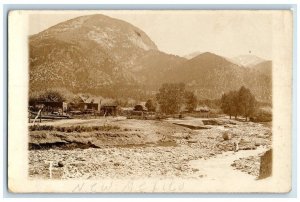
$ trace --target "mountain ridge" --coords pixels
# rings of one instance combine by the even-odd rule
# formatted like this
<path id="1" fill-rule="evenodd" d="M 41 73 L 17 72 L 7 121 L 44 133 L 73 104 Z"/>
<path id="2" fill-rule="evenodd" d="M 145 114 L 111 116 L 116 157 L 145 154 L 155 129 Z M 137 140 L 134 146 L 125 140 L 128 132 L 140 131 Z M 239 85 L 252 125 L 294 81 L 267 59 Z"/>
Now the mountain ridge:
<path id="1" fill-rule="evenodd" d="M 199 98 L 215 99 L 220 97 L 223 92 L 234 90 L 242 85 L 250 88 L 261 100 L 271 100 L 271 84 L 270 73 L 267 66 L 263 71 L 259 70 L 259 65 L 250 71 L 233 63 L 226 58 L 209 52 L 205 52 L 190 59 L 166 53 L 159 51 L 156 45 L 145 32 L 127 22 L 102 15 L 80 16 L 62 23 L 29 37 L 30 91 L 40 91 L 50 88 L 63 87 L 75 93 L 84 92 L 115 98 L 122 97 L 132 97 L 136 99 L 144 100 L 152 96 L 164 82 L 184 82 L 190 90 L 194 91 Z"/>
<path id="2" fill-rule="evenodd" d="M 266 61 L 266 60 L 262 58 L 255 55 L 251 55 L 250 54 L 246 55 L 240 55 L 229 59 L 229 61 L 230 61 L 236 64 L 244 67 L 248 67 L 250 68 L 256 65 L 265 61 Z"/>

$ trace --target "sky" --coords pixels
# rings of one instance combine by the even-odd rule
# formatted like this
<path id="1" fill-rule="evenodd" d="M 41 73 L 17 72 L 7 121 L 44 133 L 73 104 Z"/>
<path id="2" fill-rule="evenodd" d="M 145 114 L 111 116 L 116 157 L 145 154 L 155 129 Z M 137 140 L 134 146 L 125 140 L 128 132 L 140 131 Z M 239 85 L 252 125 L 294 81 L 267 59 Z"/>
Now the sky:
<path id="1" fill-rule="evenodd" d="M 100 13 L 108 16 L 126 21 L 143 30 L 154 42 L 161 51 L 171 54 L 183 56 L 196 52 L 210 52 L 230 58 L 241 55 L 255 55 L 264 59 L 268 59 L 272 60 L 272 11 L 114 11 L 105 10 L 101 11 L 43 11 L 36 11 L 29 15 L 29 34 L 35 34 L 59 23 L 79 16 Z"/>

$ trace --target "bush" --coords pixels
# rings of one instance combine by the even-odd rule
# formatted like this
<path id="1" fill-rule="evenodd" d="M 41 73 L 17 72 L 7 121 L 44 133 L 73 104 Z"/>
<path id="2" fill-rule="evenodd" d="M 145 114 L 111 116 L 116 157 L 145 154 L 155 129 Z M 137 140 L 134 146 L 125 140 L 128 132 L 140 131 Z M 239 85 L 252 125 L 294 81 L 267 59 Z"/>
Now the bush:
<path id="1" fill-rule="evenodd" d="M 73 127 L 70 127 L 66 129 L 66 133 L 67 131 L 69 133 L 74 131 L 75 130 L 71 128 Z"/>
<path id="2" fill-rule="evenodd" d="M 272 112 L 270 112 L 263 110 L 259 110 L 254 116 L 250 118 L 250 121 L 257 122 L 268 122 L 272 121 Z"/>
<path id="3" fill-rule="evenodd" d="M 50 125 L 31 125 L 33 126 L 29 126 L 29 130 L 32 131 L 39 131 L 46 130 L 50 131 L 54 130 L 54 126 Z"/>
<path id="4" fill-rule="evenodd" d="M 65 127 L 60 127 L 60 131 L 63 132 L 65 132 Z"/>
<path id="5" fill-rule="evenodd" d="M 77 132 L 81 132 L 81 126 L 77 125 L 79 126 L 75 126 L 74 130 Z"/>

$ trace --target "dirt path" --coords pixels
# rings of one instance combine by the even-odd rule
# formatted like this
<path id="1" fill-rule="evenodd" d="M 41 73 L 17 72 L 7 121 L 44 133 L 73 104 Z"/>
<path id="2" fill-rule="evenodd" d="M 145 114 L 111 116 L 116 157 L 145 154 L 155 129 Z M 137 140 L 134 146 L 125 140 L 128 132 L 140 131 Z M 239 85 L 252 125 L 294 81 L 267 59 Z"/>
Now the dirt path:
<path id="1" fill-rule="evenodd" d="M 242 172 L 234 169 L 231 165 L 234 161 L 240 159 L 238 158 L 243 158 L 251 156 L 257 155 L 265 151 L 266 149 L 262 147 L 257 148 L 259 149 L 253 150 L 241 150 L 235 153 L 231 151 L 218 155 L 216 157 L 205 160 L 194 160 L 190 161 L 190 165 L 192 168 L 199 169 L 199 172 L 203 174 L 203 178 L 204 177 L 208 180 L 214 180 L 219 181 L 230 182 L 234 183 L 238 181 L 248 182 L 253 181 L 251 182 L 255 181 L 256 177 Z"/>

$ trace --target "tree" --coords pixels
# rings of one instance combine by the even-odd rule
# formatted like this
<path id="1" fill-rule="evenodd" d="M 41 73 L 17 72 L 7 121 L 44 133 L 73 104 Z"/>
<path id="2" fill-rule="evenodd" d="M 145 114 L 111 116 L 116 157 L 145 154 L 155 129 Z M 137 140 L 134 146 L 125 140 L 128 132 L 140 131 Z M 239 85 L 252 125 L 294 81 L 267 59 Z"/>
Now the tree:
<path id="1" fill-rule="evenodd" d="M 187 91 L 185 92 L 186 106 L 188 111 L 191 112 L 197 107 L 197 102 L 198 102 L 197 98 L 193 92 Z"/>
<path id="2" fill-rule="evenodd" d="M 34 105 L 35 102 L 39 101 L 40 94 L 37 92 L 35 92 L 29 91 L 29 104 L 30 106 Z"/>
<path id="3" fill-rule="evenodd" d="M 150 99 L 149 100 L 148 99 L 145 105 L 145 107 L 149 110 L 147 111 L 154 112 L 156 110 L 156 106 L 154 102 Z"/>
<path id="4" fill-rule="evenodd" d="M 64 95 L 57 91 L 53 90 L 49 90 L 40 95 L 39 100 L 49 102 L 62 102 L 66 100 L 64 96 Z"/>
<path id="5" fill-rule="evenodd" d="M 163 84 L 159 90 L 159 91 L 156 96 L 158 102 L 160 106 L 160 110 L 165 113 L 170 114 L 178 113 L 179 112 L 181 107 L 184 102 L 185 86 L 183 83 L 167 83 Z"/>
<path id="6" fill-rule="evenodd" d="M 241 115 L 245 117 L 247 122 L 248 117 L 252 115 L 255 111 L 257 104 L 256 100 L 254 96 L 249 89 L 248 89 L 243 86 L 237 91 L 231 91 L 222 95 L 221 100 L 221 108 L 226 115 L 227 113 L 230 117 L 234 115 L 237 119 L 237 115 Z"/>
<path id="7" fill-rule="evenodd" d="M 231 120 L 231 116 L 235 116 L 236 119 L 238 114 L 237 103 L 237 92 L 235 91 L 231 91 L 228 93 L 226 93 L 222 95 L 221 102 L 221 108 L 223 111 L 225 113 L 229 115 Z"/>
<path id="8" fill-rule="evenodd" d="M 237 94 L 238 98 L 237 97 L 238 101 L 237 105 L 239 114 L 245 117 L 247 122 L 247 118 L 252 115 L 255 111 L 256 106 L 257 104 L 256 100 L 254 96 L 249 89 L 248 89 L 243 86 L 239 89 L 239 90 Z"/>

